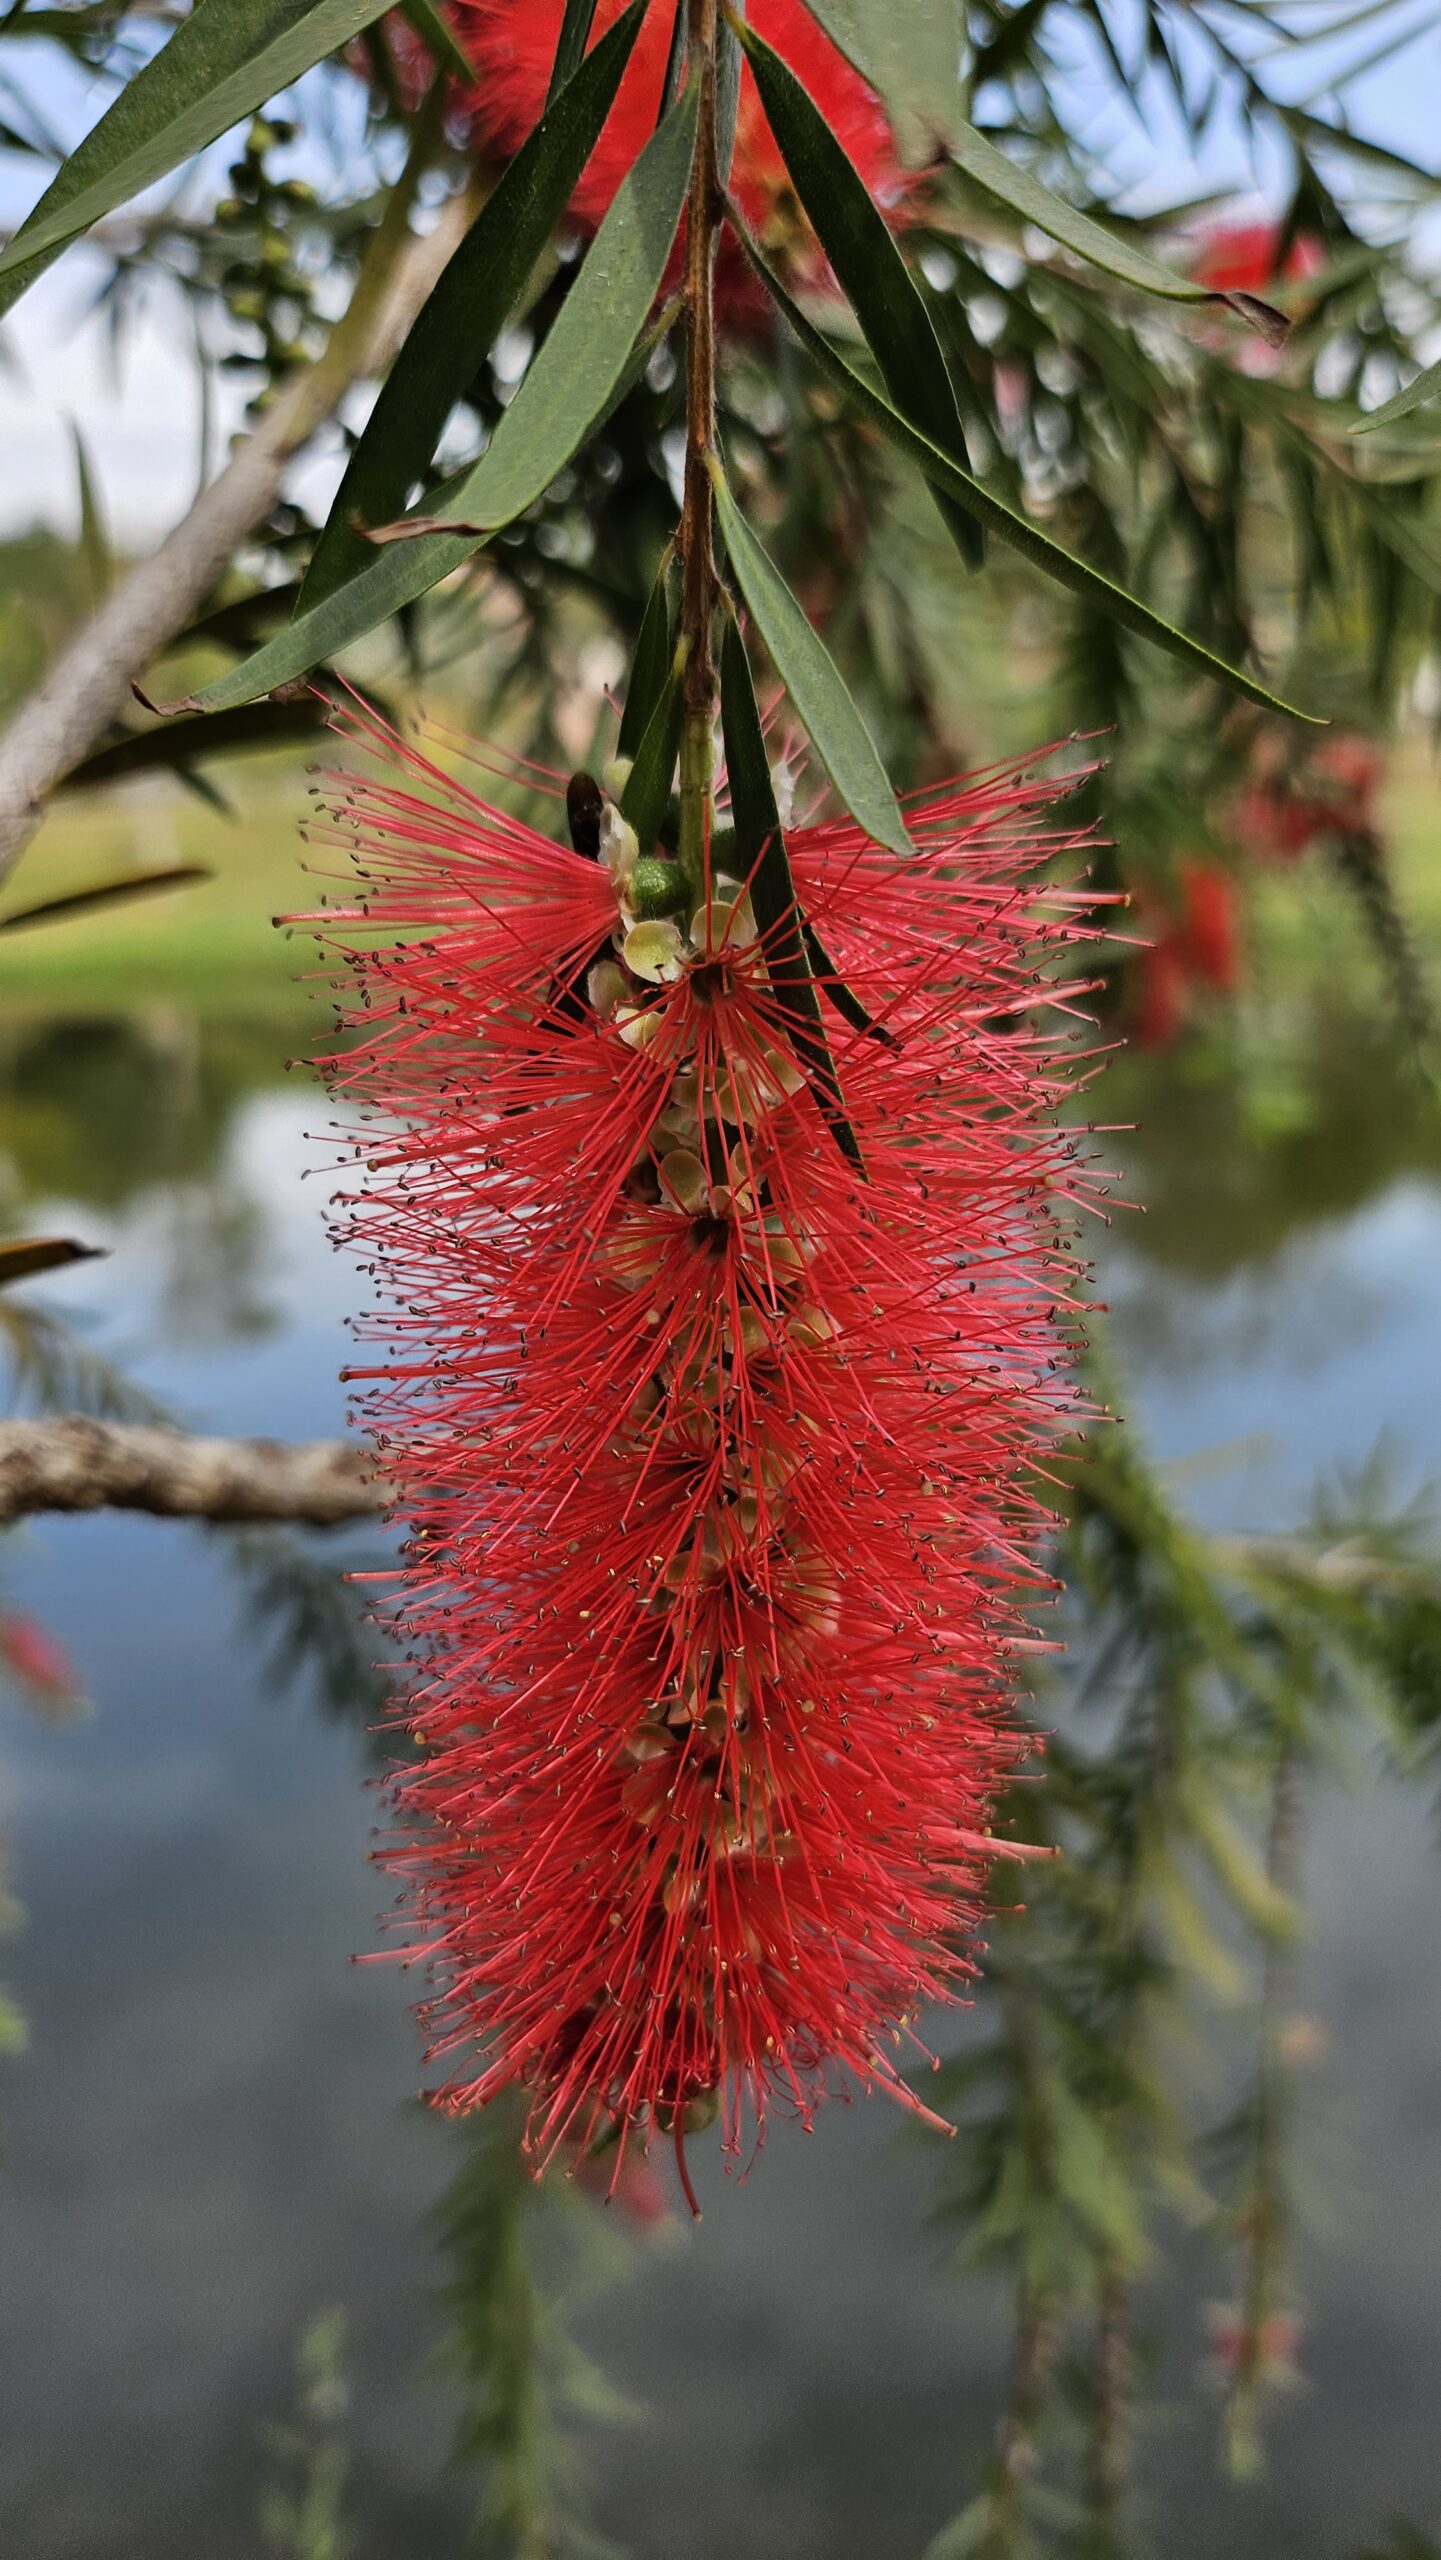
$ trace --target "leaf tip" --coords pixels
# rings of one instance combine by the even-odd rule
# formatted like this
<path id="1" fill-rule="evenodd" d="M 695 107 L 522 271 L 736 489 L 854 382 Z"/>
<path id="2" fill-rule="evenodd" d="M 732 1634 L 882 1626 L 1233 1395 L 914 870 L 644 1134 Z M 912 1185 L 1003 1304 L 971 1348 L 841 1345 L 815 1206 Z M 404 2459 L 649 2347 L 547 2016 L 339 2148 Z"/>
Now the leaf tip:
<path id="1" fill-rule="evenodd" d="M 1217 297 L 1247 323 L 1272 350 L 1279 350 L 1285 346 L 1291 334 L 1292 322 L 1284 313 L 1258 296 L 1236 289 L 1228 289 Z"/>
<path id="2" fill-rule="evenodd" d="M 132 680 L 130 687 L 131 694 L 141 707 L 157 718 L 166 719 L 199 713 L 203 708 L 201 698 L 193 692 L 169 702 L 156 701 L 145 692 L 138 682 Z"/>

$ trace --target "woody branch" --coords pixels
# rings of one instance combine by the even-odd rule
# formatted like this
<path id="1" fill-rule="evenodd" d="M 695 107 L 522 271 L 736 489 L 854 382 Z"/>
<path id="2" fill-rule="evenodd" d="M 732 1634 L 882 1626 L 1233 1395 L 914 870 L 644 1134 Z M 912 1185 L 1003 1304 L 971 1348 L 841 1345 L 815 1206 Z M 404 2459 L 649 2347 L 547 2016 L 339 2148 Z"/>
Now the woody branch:
<path id="1" fill-rule="evenodd" d="M 434 231 L 419 237 L 408 230 L 413 188 L 402 179 L 368 253 L 349 305 L 320 357 L 282 394 L 157 550 L 130 570 L 67 647 L 0 738 L 0 884 L 6 878 L 40 824 L 50 794 L 98 742 L 129 702 L 132 684 L 186 626 L 241 543 L 265 520 L 280 494 L 289 463 L 320 429 L 352 384 L 387 367 L 477 209 L 483 179 L 478 177 L 445 207 Z"/>
<path id="2" fill-rule="evenodd" d="M 322 1440 L 305 1443 L 202 1437 L 166 1428 L 115 1424 L 80 1415 L 0 1423 L 0 1526 L 27 1515 L 119 1509 L 222 1523 L 282 1521 L 325 1528 L 384 1516 L 391 1494 L 373 1454 L 360 1441 Z"/>

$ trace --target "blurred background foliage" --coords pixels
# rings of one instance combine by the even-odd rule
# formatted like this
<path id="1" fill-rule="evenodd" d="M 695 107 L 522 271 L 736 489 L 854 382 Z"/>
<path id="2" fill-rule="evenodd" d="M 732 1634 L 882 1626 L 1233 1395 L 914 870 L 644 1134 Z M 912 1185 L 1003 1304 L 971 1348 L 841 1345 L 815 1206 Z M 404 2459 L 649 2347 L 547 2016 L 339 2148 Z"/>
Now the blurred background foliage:
<path id="1" fill-rule="evenodd" d="M 1404 1173 L 1438 1173 L 1434 980 L 1441 944 L 1433 729 L 1441 706 L 1441 412 L 1423 407 L 1367 436 L 1352 432 L 1435 351 L 1437 173 L 1353 126 L 1350 86 L 1390 53 L 1435 81 L 1438 12 L 1420 0 L 1075 0 L 964 9 L 967 110 L 1016 167 L 1218 291 L 1265 296 L 1292 324 L 1279 348 L 1225 307 L 1162 303 L 1091 267 L 984 190 L 943 150 L 907 181 L 900 228 L 958 386 L 974 468 L 990 489 L 1162 612 L 1333 724 L 1305 732 L 1200 682 L 994 546 L 984 576 L 964 578 L 915 476 L 806 369 L 778 323 L 723 277 L 722 437 L 736 479 L 904 784 L 1083 733 L 1105 756 L 1081 803 L 1100 828 L 1095 873 L 1133 906 L 1099 965 L 1106 1115 L 1158 1269 L 1221 1278 Z M 1441 1569 L 1429 1503 L 1381 1466 L 1323 1486 L 1286 1535 L 1210 1534 L 1131 1428 L 1113 1422 L 1065 1462 L 1059 1490 L 1064 1661 L 1045 1666 L 1032 1708 L 1045 1759 L 1001 1825 L 1040 1857 L 998 1860 L 993 1944 L 967 2037 L 924 2091 L 958 2126 L 937 2180 L 937 2220 L 961 2267 L 1002 2271 L 1015 2308 L 1011 2386 L 992 2462 L 927 2560 L 1165 2552 L 1165 2520 L 1137 2512 L 1133 2452 L 1147 2369 L 1145 2285 L 1179 2232 L 1205 2234 L 1230 2291 L 1214 2325 L 1222 2463 L 1255 2473 L 1271 2402 L 1304 2353 L 1293 2132 L 1313 2035 L 1294 1982 L 1306 1928 L 1308 1807 L 1326 1772 L 1356 1749 L 1434 1792 L 1441 1699 Z M 211 876 L 169 897 L 0 935 L 3 1212 L 59 1197 L 102 1215 L 215 1167 L 239 1107 L 309 1035 L 273 913 L 297 904 L 299 774 L 320 722 L 313 702 L 273 701 L 197 724 L 131 712 L 67 780 L 6 896 L 11 908 L 194 863 Z M 190 344 L 202 385 L 201 468 L 324 348 L 404 163 L 421 225 L 464 186 L 494 182 L 486 127 L 427 8 L 394 13 L 219 148 L 100 227 L 96 300 L 118 348 L 145 307 Z M 565 770 L 611 745 L 610 711 L 674 515 L 683 389 L 665 346 L 580 458 L 490 548 L 346 658 L 344 671 L 408 714 L 417 705 Z M 502 2107 L 466 2131 L 436 2230 L 478 2546 L 525 2557 L 594 2551 L 569 2435 L 623 2413 L 567 2328 L 574 2305 L 624 2257 L 604 2161 L 536 2193 Z M 38 187 L 74 134 L 183 10 L 16 2 L 0 24 L 0 146 Z M 258 1641 L 363 1731 L 378 1711 L 368 1646 L 331 1543 L 282 1532 L 217 1538 Z M 40 524 L 0 542 L 0 715 L 13 710 L 127 568 L 78 427 L 74 538 Z M 287 617 L 367 396 L 346 403 L 322 473 L 290 487 L 144 682 L 161 699 L 228 668 Z M 339 2560 L 370 2547 L 351 2512 L 342 2318 L 301 2341 L 295 2414 L 268 2441 L 260 2533 L 290 2560 Z M 170 1311 L 264 1334 L 265 1276 L 245 1198 L 219 1189 L 168 1244 Z M 581 236 L 565 227 L 445 428 L 437 468 L 481 450 L 574 283 Z M 0 1299 L 16 1401 L 126 1411 L 134 1391 L 28 1291 Z M 47 1629 L 0 1614 L 0 1668 L 46 1713 L 76 1704 L 76 1679 Z M 1223 2116 L 1207 2118 L 1184 2047 L 1243 2017 L 1252 2057 Z M 1239 139 L 1256 175 L 1255 201 L 1219 201 L 1206 174 Z M 1398 2521 L 1354 2560 L 1436 2560 L 1425 2530 Z M 666 2212 L 648 2172 L 626 2169 L 618 2200 L 641 2236 Z M 20 2017 L 0 1999 L 0 2056 L 19 2051 Z M 846 315 L 819 289 L 807 305 L 843 340 Z"/>

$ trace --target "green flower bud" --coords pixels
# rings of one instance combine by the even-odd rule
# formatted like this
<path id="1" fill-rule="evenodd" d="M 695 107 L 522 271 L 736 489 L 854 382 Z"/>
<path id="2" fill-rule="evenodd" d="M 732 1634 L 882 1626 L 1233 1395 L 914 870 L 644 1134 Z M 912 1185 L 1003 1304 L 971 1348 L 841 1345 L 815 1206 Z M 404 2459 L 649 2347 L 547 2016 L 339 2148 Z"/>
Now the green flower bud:
<path id="1" fill-rule="evenodd" d="M 657 856 L 642 856 L 636 861 L 627 886 L 627 900 L 634 913 L 643 918 L 665 917 L 675 913 L 685 901 L 685 885 L 677 864 Z"/>

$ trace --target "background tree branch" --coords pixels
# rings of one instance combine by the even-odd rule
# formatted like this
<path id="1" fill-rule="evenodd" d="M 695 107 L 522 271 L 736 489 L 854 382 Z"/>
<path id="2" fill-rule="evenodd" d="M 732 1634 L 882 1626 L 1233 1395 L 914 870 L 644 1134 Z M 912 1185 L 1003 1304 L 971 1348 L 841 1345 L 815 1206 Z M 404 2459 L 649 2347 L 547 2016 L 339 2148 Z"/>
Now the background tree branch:
<path id="1" fill-rule="evenodd" d="M 198 1437 L 167 1428 L 114 1424 L 79 1415 L 0 1423 L 0 1525 L 37 1512 L 79 1513 L 111 1507 L 219 1522 L 295 1522 L 324 1527 L 384 1516 L 392 1496 L 371 1452 L 357 1439 L 288 1444 L 273 1440 Z"/>
<path id="2" fill-rule="evenodd" d="M 410 191 L 398 186 L 358 278 L 351 302 L 318 360 L 285 389 L 158 549 L 134 567 L 60 656 L 0 739 L 0 885 L 40 824 L 49 794 L 99 740 L 129 701 L 131 687 L 154 657 L 183 630 L 239 547 L 274 506 L 290 461 L 328 418 L 352 383 L 386 369 L 473 217 L 486 183 L 478 174 L 442 211 L 434 230 L 422 237 L 409 231 Z"/>

